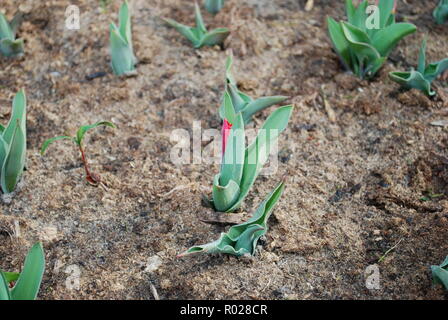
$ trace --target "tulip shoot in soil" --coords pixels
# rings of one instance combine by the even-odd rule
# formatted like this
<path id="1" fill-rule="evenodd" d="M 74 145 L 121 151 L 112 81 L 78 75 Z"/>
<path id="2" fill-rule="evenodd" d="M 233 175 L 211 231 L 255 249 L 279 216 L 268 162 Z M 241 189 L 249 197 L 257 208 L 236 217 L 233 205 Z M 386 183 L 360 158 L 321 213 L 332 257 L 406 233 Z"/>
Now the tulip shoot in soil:
<path id="1" fill-rule="evenodd" d="M 448 255 L 441 265 L 437 266 L 432 266 L 431 268 L 433 280 L 434 285 L 435 284 L 439 284 L 444 286 L 447 291 L 448 289 Z"/>
<path id="2" fill-rule="evenodd" d="M 82 143 L 84 136 L 86 132 L 97 127 L 101 126 L 105 126 L 113 128 L 117 128 L 113 123 L 105 121 L 101 121 L 94 124 L 80 127 L 75 137 L 67 136 L 59 136 L 46 140 L 42 146 L 41 151 L 42 156 L 48 147 L 54 142 L 60 140 L 70 140 L 74 142 L 78 147 L 80 152 L 86 175 L 86 180 L 91 184 L 97 186 L 101 181 L 100 176 L 90 171 L 85 154 L 84 148 Z"/>
<path id="3" fill-rule="evenodd" d="M 218 240 L 205 245 L 192 247 L 184 253 L 178 256 L 181 257 L 194 254 L 205 253 L 223 253 L 237 256 L 250 255 L 254 255 L 256 251 L 256 245 L 261 236 L 265 235 L 268 230 L 267 222 L 276 204 L 282 195 L 285 187 L 284 183 L 282 181 L 260 205 L 253 215 L 251 219 L 244 223 L 231 227 L 227 233 L 222 233 L 220 238 Z"/>
<path id="4" fill-rule="evenodd" d="M 137 64 L 137 60 L 134 54 L 133 47 L 132 38 L 131 15 L 128 3 L 126 0 L 120 8 L 119 15 L 119 26 L 117 26 L 112 22 L 110 26 L 110 43 L 111 63 L 113 71 L 116 75 L 130 75 L 135 74 L 135 65 Z"/>
<path id="5" fill-rule="evenodd" d="M 212 203 L 216 211 L 221 212 L 232 212 L 238 209 L 253 185 L 258 175 L 269 157 L 273 146 L 277 143 L 280 133 L 285 130 L 293 110 L 293 106 L 287 106 L 281 107 L 274 111 L 267 119 L 262 127 L 253 143 L 246 147 L 243 114 L 240 112 L 236 113 L 232 102 L 230 93 L 226 92 L 224 99 L 224 115 L 222 141 L 222 161 L 220 173 L 215 176 L 213 183 L 213 196 Z"/>
<path id="6" fill-rule="evenodd" d="M 26 98 L 24 90 L 20 90 L 13 99 L 11 117 L 6 127 L 0 125 L 0 164 L 1 168 L 0 175 L 0 184 L 2 192 L 6 194 L 13 192 L 23 173 L 26 160 Z"/>
<path id="7" fill-rule="evenodd" d="M 230 33 L 229 29 L 225 28 L 218 28 L 213 30 L 209 32 L 206 27 L 198 4 L 195 2 L 195 15 L 196 27 L 190 27 L 179 23 L 174 20 L 170 19 L 162 19 L 167 23 L 174 28 L 181 34 L 191 42 L 194 48 L 198 49 L 204 46 L 208 46 L 223 45 L 223 43 Z"/>
<path id="8" fill-rule="evenodd" d="M 356 7 L 351 0 L 346 0 L 346 9 L 348 21 L 337 22 L 331 17 L 327 18 L 329 34 L 335 50 L 345 67 L 359 77 L 363 79 L 369 79 L 373 77 L 383 65 L 391 52 L 396 46 L 401 39 L 416 31 L 416 27 L 412 24 L 408 23 L 395 23 L 395 4 L 394 0 L 380 0 L 376 11 L 369 17 L 367 13 L 369 3 L 365 0 Z"/>
<path id="9" fill-rule="evenodd" d="M 45 267 L 45 257 L 41 243 L 37 243 L 28 251 L 22 271 L 20 273 L 12 272 L 4 272 L 0 270 L 0 300 L 35 300 L 39 291 Z M 11 289 L 9 288 L 13 285 Z"/>
<path id="10" fill-rule="evenodd" d="M 448 22 L 448 0 L 441 0 L 437 7 L 435 9 L 433 13 L 433 15 L 435 19 L 438 24 L 442 24 Z"/>
<path id="11" fill-rule="evenodd" d="M 389 75 L 392 80 L 400 84 L 404 87 L 408 89 L 414 88 L 423 91 L 426 95 L 431 96 L 436 95 L 436 92 L 431 89 L 431 84 L 436 78 L 447 70 L 448 70 L 448 58 L 426 65 L 426 39 L 424 39 L 421 46 L 418 62 L 417 70 L 412 69 L 411 71 L 407 72 L 391 72 Z"/>
<path id="12" fill-rule="evenodd" d="M 22 55 L 24 52 L 24 43 L 23 39 L 16 39 L 16 33 L 21 21 L 21 15 L 17 14 L 12 21 L 8 22 L 4 14 L 0 13 L 0 53 L 6 57 L 14 57 Z"/>
<path id="13" fill-rule="evenodd" d="M 223 8 L 224 4 L 224 0 L 205 0 L 205 7 L 207 11 L 213 14 L 216 14 Z"/>

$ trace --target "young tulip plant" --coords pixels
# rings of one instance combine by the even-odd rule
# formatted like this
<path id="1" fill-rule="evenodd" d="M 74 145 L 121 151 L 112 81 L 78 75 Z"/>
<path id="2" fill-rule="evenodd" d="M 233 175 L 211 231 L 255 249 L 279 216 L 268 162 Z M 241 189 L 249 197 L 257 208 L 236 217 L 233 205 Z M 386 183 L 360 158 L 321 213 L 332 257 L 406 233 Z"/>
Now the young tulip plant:
<path id="1" fill-rule="evenodd" d="M 275 96 L 265 97 L 254 99 L 240 91 L 237 86 L 237 83 L 232 73 L 233 57 L 231 54 L 227 59 L 226 64 L 226 89 L 230 94 L 231 99 L 236 113 L 242 113 L 243 118 L 245 125 L 249 122 L 254 114 L 276 104 L 278 104 L 286 100 L 289 97 L 283 96 Z M 224 118 L 224 114 L 225 106 L 224 102 L 225 100 L 224 98 L 220 108 L 220 115 L 223 120 Z"/>
<path id="2" fill-rule="evenodd" d="M 14 57 L 22 55 L 24 52 L 24 43 L 23 39 L 16 39 L 16 32 L 19 26 L 21 20 L 21 16 L 19 14 L 15 16 L 11 22 L 8 22 L 6 17 L 0 11 L 0 53 L 6 57 Z"/>
<path id="3" fill-rule="evenodd" d="M 426 65 L 426 39 L 424 39 L 421 46 L 418 61 L 418 65 L 417 70 L 412 69 L 411 71 L 407 72 L 391 72 L 389 75 L 392 80 L 398 83 L 404 87 L 408 89 L 415 88 L 423 91 L 426 95 L 431 96 L 436 95 L 436 92 L 431 89 L 431 84 L 437 77 L 448 69 L 448 58 L 442 60 L 437 62 Z"/>
<path id="4" fill-rule="evenodd" d="M 434 285 L 435 284 L 439 284 L 444 286 L 447 291 L 448 289 L 448 255 L 441 265 L 437 266 L 432 266 L 431 268 L 433 280 Z"/>
<path id="5" fill-rule="evenodd" d="M 205 0 L 205 7 L 207 11 L 213 14 L 216 14 L 223 8 L 224 4 L 224 0 Z"/>
<path id="6" fill-rule="evenodd" d="M 105 126 L 113 128 L 117 128 L 113 123 L 105 121 L 101 121 L 91 125 L 82 126 L 79 128 L 75 137 L 65 136 L 59 136 L 46 140 L 42 146 L 41 151 L 42 156 L 51 143 L 59 140 L 63 140 L 67 139 L 72 141 L 78 146 L 81 156 L 82 161 L 85 171 L 86 175 L 86 179 L 91 185 L 96 186 L 101 182 L 101 177 L 97 174 L 90 171 L 86 158 L 84 148 L 82 143 L 86 132 L 94 128 L 101 126 Z"/>
<path id="7" fill-rule="evenodd" d="M 177 256 L 180 257 L 202 253 L 221 253 L 238 256 L 249 255 L 254 255 L 256 251 L 256 245 L 261 236 L 265 235 L 268 230 L 267 222 L 272 212 L 274 207 L 280 198 L 284 190 L 285 186 L 282 181 L 260 205 L 251 218 L 247 222 L 231 227 L 227 233 L 222 233 L 221 236 L 218 240 L 205 245 L 195 246 Z"/>
<path id="8" fill-rule="evenodd" d="M 135 66 L 137 63 L 137 59 L 134 54 L 132 40 L 132 33 L 130 9 L 127 1 L 125 1 L 120 8 L 119 15 L 119 26 L 117 26 L 112 22 L 110 26 L 110 42 L 111 64 L 114 73 L 119 76 L 123 75 L 127 76 L 136 74 Z"/>
<path id="9" fill-rule="evenodd" d="M 293 107 L 289 106 L 280 107 L 276 110 L 268 117 L 253 143 L 246 148 L 244 123 L 243 116 L 241 112 L 236 113 L 229 93 L 227 91 L 224 98 L 224 104 L 225 108 L 224 115 L 222 141 L 222 162 L 219 174 L 216 175 L 213 182 L 213 190 L 211 203 L 217 212 L 232 212 L 239 208 L 255 181 L 258 175 L 269 157 L 273 146 L 277 143 L 280 133 L 286 129 Z"/>
<path id="10" fill-rule="evenodd" d="M 328 26 L 329 34 L 335 50 L 345 67 L 359 77 L 363 79 L 371 79 L 379 70 L 382 67 L 390 53 L 401 39 L 417 30 L 413 24 L 407 23 L 395 23 L 395 0 L 379 0 L 377 15 L 368 16 L 367 12 L 368 6 L 368 1 L 364 0 L 356 8 L 351 0 L 346 0 L 346 9 L 348 21 L 337 22 L 329 16 L 328 21 Z"/>
<path id="11" fill-rule="evenodd" d="M 29 251 L 25 260 L 24 266 L 21 273 L 11 272 L 4 272 L 0 270 L 0 300 L 35 300 L 39 291 L 45 267 L 45 257 L 41 243 L 36 243 Z"/>
<path id="12" fill-rule="evenodd" d="M 206 27 L 203 20 L 200 10 L 199 5 L 195 2 L 195 13 L 196 27 L 190 27 L 179 23 L 171 19 L 162 19 L 167 23 L 174 28 L 192 43 L 195 49 L 203 48 L 201 47 L 205 46 L 209 46 L 222 45 L 225 39 L 229 36 L 230 32 L 228 28 L 218 28 L 213 30 L 209 32 Z"/>
<path id="13" fill-rule="evenodd" d="M 441 0 L 437 7 L 435 9 L 433 13 L 433 15 L 435 19 L 438 24 L 442 24 L 448 22 L 448 0 Z"/>
<path id="14" fill-rule="evenodd" d="M 13 192 L 23 173 L 26 160 L 26 98 L 24 90 L 20 90 L 13 99 L 11 117 L 7 126 L 5 127 L 0 124 L 0 165 L 1 169 L 0 174 L 0 184 L 2 192 L 6 194 Z"/>

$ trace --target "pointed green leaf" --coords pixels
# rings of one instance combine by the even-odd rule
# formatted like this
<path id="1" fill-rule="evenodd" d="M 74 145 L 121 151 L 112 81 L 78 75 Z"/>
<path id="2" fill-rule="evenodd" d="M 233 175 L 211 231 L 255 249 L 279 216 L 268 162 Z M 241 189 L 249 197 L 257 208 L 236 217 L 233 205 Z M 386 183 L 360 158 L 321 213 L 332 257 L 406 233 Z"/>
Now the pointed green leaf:
<path id="1" fill-rule="evenodd" d="M 3 272 L 0 271 L 0 301 L 9 300 L 11 300 L 9 287 L 8 282 L 5 277 L 3 273 Z"/>
<path id="2" fill-rule="evenodd" d="M 220 45 L 224 43 L 225 39 L 229 36 L 230 32 L 230 30 L 226 28 L 219 28 L 211 31 L 204 35 L 200 42 L 200 46 L 211 46 Z"/>
<path id="3" fill-rule="evenodd" d="M 419 54 L 417 71 L 421 73 L 422 74 L 424 74 L 426 67 L 426 36 L 422 42 L 422 43 Z"/>
<path id="4" fill-rule="evenodd" d="M 438 76 L 448 70 L 448 58 L 447 58 L 438 62 L 429 64 L 426 68 L 424 72 L 424 78 L 430 82 L 434 81 Z"/>
<path id="5" fill-rule="evenodd" d="M 30 250 L 26 257 L 23 269 L 16 284 L 11 292 L 11 296 L 13 300 L 35 300 L 39 291 L 42 279 L 43 274 L 45 269 L 45 257 L 41 243 L 36 243 Z"/>
<path id="6" fill-rule="evenodd" d="M 437 7 L 435 9 L 433 13 L 433 15 L 436 21 L 436 23 L 441 24 L 448 22 L 448 0 L 441 0 Z"/>
<path id="7" fill-rule="evenodd" d="M 358 6 L 355 13 L 353 22 L 350 23 L 364 32 L 366 31 L 366 22 L 365 24 L 367 17 L 366 9 L 367 11 L 368 2 L 367 0 L 363 0 Z"/>
<path id="8" fill-rule="evenodd" d="M 346 13 L 348 20 L 349 23 L 354 24 L 355 24 L 355 17 L 356 9 L 354 5 L 352 0 L 345 0 Z"/>
<path id="9" fill-rule="evenodd" d="M 129 6 L 127 0 L 125 0 L 123 4 L 121 6 L 119 12 L 119 30 L 120 34 L 125 41 L 129 44 L 132 42 L 132 39 L 131 24 Z"/>
<path id="10" fill-rule="evenodd" d="M 234 54 L 230 53 L 226 60 L 226 79 L 227 83 L 229 83 L 235 86 L 237 85 L 236 81 L 232 73 L 233 59 L 233 55 Z"/>
<path id="11" fill-rule="evenodd" d="M 57 141 L 67 139 L 67 140 L 71 140 L 76 143 L 77 143 L 73 137 L 67 136 L 58 136 L 49 139 L 44 142 L 41 148 L 41 152 L 40 150 L 41 155 L 43 155 L 48 147 L 54 142 Z"/>
<path id="12" fill-rule="evenodd" d="M 372 44 L 378 51 L 382 57 L 387 57 L 401 39 L 417 30 L 416 26 L 412 24 L 408 23 L 396 23 L 378 31 L 375 35 L 372 40 Z"/>
<path id="13" fill-rule="evenodd" d="M 171 19 L 165 18 L 167 19 L 163 19 L 165 22 L 175 29 L 192 43 L 195 48 L 198 44 L 199 46 L 200 41 L 197 35 L 193 32 L 193 28 L 190 27 L 179 23 Z"/>
<path id="14" fill-rule="evenodd" d="M 1 173 L 1 169 L 5 160 L 9 147 L 9 146 L 4 140 L 2 136 L 0 134 L 0 175 Z"/>
<path id="15" fill-rule="evenodd" d="M 118 28 L 113 22 L 110 26 L 110 45 L 111 63 L 113 71 L 117 75 L 122 75 L 130 73 L 135 70 L 135 58 L 131 47 L 123 37 L 122 37 Z"/>
<path id="16" fill-rule="evenodd" d="M 205 7 L 207 11 L 213 14 L 216 14 L 223 8 L 224 4 L 224 0 L 206 0 L 205 3 Z"/>
<path id="17" fill-rule="evenodd" d="M 19 123 L 22 129 L 26 132 L 26 96 L 24 91 L 22 88 L 15 96 L 13 100 L 12 107 L 12 112 L 11 117 L 5 130 L 3 134 L 3 138 L 6 143 L 10 144 L 16 127 L 16 124 Z"/>
<path id="18" fill-rule="evenodd" d="M 5 15 L 0 12 L 0 39 L 5 39 L 14 40 L 14 34 L 12 29 L 5 16 Z"/>
<path id="19" fill-rule="evenodd" d="M 10 27 L 12 31 L 14 39 L 18 29 L 23 21 L 23 13 L 19 11 L 19 12 L 16 13 L 10 23 Z"/>
<path id="20" fill-rule="evenodd" d="M 78 131 L 77 130 L 76 141 L 78 145 L 82 145 L 82 141 L 86 132 L 97 127 L 102 126 L 107 126 L 112 128 L 116 128 L 116 127 L 113 123 L 106 121 L 101 121 L 94 124 L 80 127 Z"/>
<path id="21" fill-rule="evenodd" d="M 16 186 L 19 181 L 24 169 L 26 157 L 26 141 L 24 133 L 21 128 L 18 119 L 15 129 L 11 142 L 7 151 L 5 159 L 1 170 L 0 181 L 1 188 L 4 193 L 9 193 L 13 192 Z"/>
<path id="22" fill-rule="evenodd" d="M 393 9 L 395 4 L 395 0 L 380 0 L 378 5 L 380 12 L 380 29 L 382 29 L 386 27 L 389 22 L 390 24 L 390 16 L 393 15 Z"/>
<path id="23" fill-rule="evenodd" d="M 327 18 L 328 29 L 331 40 L 333 44 L 334 49 L 338 55 L 341 61 L 344 65 L 346 69 L 352 69 L 352 66 L 349 46 L 348 42 L 345 37 L 342 29 L 342 25 L 330 17 Z M 351 1 L 352 0 L 346 0 Z"/>
<path id="24" fill-rule="evenodd" d="M 243 116 L 245 124 L 246 123 L 248 123 L 253 115 L 256 113 L 276 104 L 278 104 L 286 100 L 289 97 L 283 96 L 272 96 L 270 97 L 263 97 L 249 103 L 242 111 Z"/>
<path id="25" fill-rule="evenodd" d="M 201 13 L 200 8 L 197 2 L 195 2 L 195 16 L 196 28 L 203 34 L 207 33 L 207 29 L 204 23 L 203 18 Z"/>

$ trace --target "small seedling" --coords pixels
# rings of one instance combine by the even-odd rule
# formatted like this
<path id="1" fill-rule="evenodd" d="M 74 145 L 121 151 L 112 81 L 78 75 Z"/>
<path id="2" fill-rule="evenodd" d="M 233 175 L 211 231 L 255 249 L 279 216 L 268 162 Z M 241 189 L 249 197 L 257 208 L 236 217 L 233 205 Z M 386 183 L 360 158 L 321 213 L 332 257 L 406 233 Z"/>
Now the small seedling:
<path id="1" fill-rule="evenodd" d="M 8 22 L 6 17 L 0 11 L 0 53 L 7 57 L 14 57 L 22 55 L 24 52 L 24 43 L 23 39 L 16 39 L 16 33 L 21 21 L 21 14 L 16 14 L 12 21 Z"/>
<path id="2" fill-rule="evenodd" d="M 1 168 L 0 175 L 0 184 L 2 192 L 6 194 L 13 192 L 24 170 L 26 158 L 26 98 L 24 90 L 20 90 L 13 99 L 11 117 L 7 126 L 5 127 L 0 124 L 0 164 Z"/>
<path id="3" fill-rule="evenodd" d="M 434 284 L 439 284 L 443 285 L 448 291 L 448 255 L 441 265 L 437 266 L 431 266 L 432 275 Z"/>
<path id="4" fill-rule="evenodd" d="M 102 181 L 99 175 L 94 173 L 90 171 L 86 158 L 82 142 L 85 134 L 89 130 L 95 128 L 99 126 L 107 126 L 113 128 L 117 128 L 112 122 L 102 121 L 97 123 L 90 125 L 80 127 L 75 137 L 65 136 L 60 136 L 56 137 L 46 140 L 42 146 L 41 151 L 42 156 L 51 143 L 59 140 L 63 140 L 67 139 L 72 141 L 78 146 L 81 156 L 82 161 L 85 169 L 86 176 L 86 180 L 92 185 L 96 186 Z"/>
<path id="5" fill-rule="evenodd" d="M 386 61 L 390 53 L 401 39 L 417 30 L 413 24 L 407 23 L 395 23 L 394 4 L 395 6 L 395 0 L 379 0 L 378 8 L 379 12 L 378 16 L 379 20 L 377 26 L 372 26 L 367 23 L 370 18 L 367 14 L 368 1 L 365 0 L 356 8 L 351 0 L 346 0 L 346 9 L 348 18 L 348 22 L 342 21 L 338 23 L 330 17 L 327 19 L 329 33 L 335 50 L 346 68 L 362 79 L 370 79 L 376 74 Z"/>
<path id="6" fill-rule="evenodd" d="M 244 123 L 247 124 L 251 119 L 254 114 L 267 108 L 273 105 L 278 104 L 286 100 L 289 97 L 283 96 L 277 96 L 263 97 L 255 100 L 249 96 L 245 94 L 238 89 L 236 81 L 232 73 L 233 56 L 232 54 L 227 58 L 226 65 L 226 88 L 229 93 L 236 113 L 242 112 Z M 220 115 L 223 120 L 224 118 L 224 98 L 220 108 Z"/>
<path id="7" fill-rule="evenodd" d="M 127 1 L 125 1 L 120 8 L 119 15 L 119 24 L 118 28 L 114 23 L 110 23 L 110 41 L 111 63 L 113 71 L 116 75 L 133 75 L 136 73 L 135 68 L 137 61 L 133 51 L 132 37 L 131 16 L 129 6 Z"/>
<path id="8" fill-rule="evenodd" d="M 196 27 L 190 27 L 179 23 L 171 19 L 162 19 L 167 23 L 174 28 L 185 37 L 193 44 L 194 48 L 198 49 L 204 46 L 209 46 L 222 45 L 225 39 L 229 36 L 230 32 L 228 28 L 219 28 L 208 32 L 203 20 L 200 10 L 199 5 L 195 2 L 195 13 Z"/>
<path id="9" fill-rule="evenodd" d="M 213 14 L 216 14 L 223 8 L 224 4 L 224 0 L 205 0 L 205 7 L 207 11 Z"/>
<path id="10" fill-rule="evenodd" d="M 274 190 L 261 204 L 255 212 L 250 220 L 242 224 L 231 227 L 227 233 L 222 233 L 220 239 L 211 243 L 205 245 L 192 247 L 184 253 L 180 254 L 178 257 L 201 253 L 223 253 L 237 256 L 250 255 L 254 255 L 256 250 L 257 243 L 261 236 L 265 235 L 268 230 L 267 222 L 272 212 L 274 207 L 280 198 L 284 190 L 285 186 L 282 181 Z"/>
<path id="11" fill-rule="evenodd" d="M 45 267 L 45 258 L 42 245 L 41 243 L 36 243 L 30 250 L 27 255 L 22 272 L 21 273 L 9 272 L 4 272 L 0 270 L 0 300 L 35 300 L 39 291 Z M 14 283 L 16 284 L 10 289 Z"/>
<path id="12" fill-rule="evenodd" d="M 437 7 L 435 9 L 433 13 L 433 15 L 436 21 L 436 23 L 441 24 L 448 22 L 448 0 L 441 0 Z"/>
<path id="13" fill-rule="evenodd" d="M 408 89 L 415 88 L 423 91 L 426 95 L 431 96 L 436 95 L 436 92 L 431 89 L 431 83 L 441 74 L 446 70 L 448 70 L 448 58 L 442 60 L 438 62 L 432 63 L 426 66 L 426 39 L 424 39 L 421 46 L 420 51 L 417 70 L 412 69 L 411 71 L 407 72 L 391 72 L 389 75 L 392 80 L 400 84 L 404 87 Z"/>
<path id="14" fill-rule="evenodd" d="M 255 181 L 258 175 L 269 157 L 273 146 L 277 143 L 280 133 L 285 130 L 294 107 L 290 106 L 280 107 L 270 115 L 259 132 L 254 142 L 246 148 L 244 123 L 242 112 L 235 113 L 230 95 L 227 91 L 224 98 L 225 110 L 225 118 L 223 122 L 222 147 L 222 161 L 220 173 L 215 176 L 213 183 L 213 198 L 210 202 L 218 212 L 232 212 L 239 208 Z"/>

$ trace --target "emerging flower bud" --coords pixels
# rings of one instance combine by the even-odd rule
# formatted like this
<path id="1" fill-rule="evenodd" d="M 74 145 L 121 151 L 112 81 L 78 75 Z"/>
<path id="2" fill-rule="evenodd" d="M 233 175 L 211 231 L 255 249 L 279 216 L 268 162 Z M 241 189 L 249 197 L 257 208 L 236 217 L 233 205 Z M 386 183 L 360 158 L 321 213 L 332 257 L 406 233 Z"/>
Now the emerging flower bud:
<path id="1" fill-rule="evenodd" d="M 222 129 L 222 156 L 224 157 L 225 152 L 227 144 L 227 141 L 230 134 L 230 131 L 233 125 L 226 120 L 228 119 L 224 119 Z"/>

